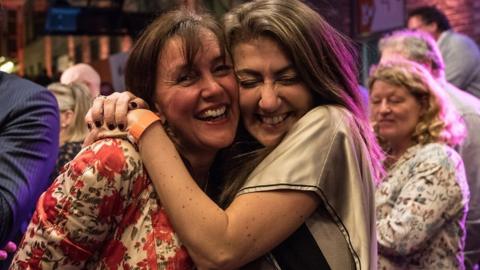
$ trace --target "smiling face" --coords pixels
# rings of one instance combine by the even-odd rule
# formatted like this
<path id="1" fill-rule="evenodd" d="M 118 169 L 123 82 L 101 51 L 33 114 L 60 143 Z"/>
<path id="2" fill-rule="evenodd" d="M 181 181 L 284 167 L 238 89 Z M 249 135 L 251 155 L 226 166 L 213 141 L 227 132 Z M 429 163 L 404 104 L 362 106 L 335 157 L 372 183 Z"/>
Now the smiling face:
<path id="1" fill-rule="evenodd" d="M 401 145 L 403 146 L 412 144 L 412 136 L 419 121 L 422 111 L 422 107 L 419 101 L 404 87 L 391 84 L 377 79 L 372 86 L 370 97 L 371 118 L 375 125 L 379 136 L 387 141 L 395 147 L 395 145 Z"/>
<path id="2" fill-rule="evenodd" d="M 206 155 L 205 151 L 214 152 L 231 144 L 234 138 L 239 117 L 238 102 L 238 90 L 230 63 L 225 58 L 214 34 L 206 29 L 200 32 L 202 46 L 194 61 L 193 66 L 187 66 L 183 40 L 176 35 L 167 41 L 160 56 L 155 95 L 155 104 L 159 112 L 168 123 L 174 134 L 177 142 L 183 150 Z"/>
<path id="3" fill-rule="evenodd" d="M 313 98 L 311 93 L 303 83 L 292 64 L 278 44 L 274 40 L 264 37 L 259 38 L 235 45 L 233 52 L 236 73 L 240 91 L 240 106 L 245 127 L 252 136 L 265 146 L 276 145 L 290 129 L 294 123 L 313 107 Z"/>

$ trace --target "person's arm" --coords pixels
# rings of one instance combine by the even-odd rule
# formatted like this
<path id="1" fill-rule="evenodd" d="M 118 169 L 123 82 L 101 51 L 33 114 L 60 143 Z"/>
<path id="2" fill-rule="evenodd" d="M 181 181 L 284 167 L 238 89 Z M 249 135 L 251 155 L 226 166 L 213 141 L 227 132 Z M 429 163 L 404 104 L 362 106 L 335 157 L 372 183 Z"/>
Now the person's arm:
<path id="1" fill-rule="evenodd" d="M 57 104 L 55 99 L 51 93 L 45 90 L 36 92 L 32 95 L 18 103 L 8 117 L 2 120 L 0 135 L 0 198 L 1 218 L 0 227 L 0 246 L 4 246 L 7 242 L 19 229 L 22 223 L 27 220 L 39 196 L 46 188 L 49 180 L 49 176 L 55 164 L 58 150 L 59 121 Z"/>
<path id="2" fill-rule="evenodd" d="M 148 128 L 143 134 L 139 142 L 139 149 L 146 168 L 154 184 L 159 197 L 167 212 L 174 228 L 187 248 L 198 268 L 228 269 L 239 267 L 269 251 L 296 230 L 314 211 L 320 202 L 313 192 L 291 191 L 275 191 L 248 193 L 238 196 L 226 210 L 222 210 L 202 191 L 191 177 L 172 143 L 158 122 Z"/>
<path id="3" fill-rule="evenodd" d="M 454 166 L 445 166 L 448 157 L 444 157 L 443 160 L 439 159 L 415 167 L 413 172 L 400 192 L 396 200 L 389 205 L 389 210 L 385 210 L 388 206 L 383 208 L 385 214 L 382 216 L 377 215 L 377 237 L 379 252 L 386 254 L 397 256 L 405 256 L 424 248 L 430 238 L 433 236 L 441 229 L 445 222 L 445 216 L 456 214 L 464 206 L 465 200 L 463 197 L 461 188 L 457 182 L 457 177 L 464 178 L 463 170 L 456 172 Z"/>
<path id="4" fill-rule="evenodd" d="M 94 259 L 98 260 L 107 239 L 111 238 L 112 228 L 119 224 L 132 188 L 132 182 L 139 177 L 141 162 L 132 145 L 119 139 L 105 139 L 97 142 L 83 149 L 71 162 L 66 165 L 65 170 L 39 200 L 35 214 L 30 223 L 24 238 L 12 263 L 12 269 L 23 269 L 27 266 L 37 269 L 51 269 L 55 268 L 84 269 L 88 261 Z"/>
<path id="5" fill-rule="evenodd" d="M 478 65 L 480 64 L 480 52 L 476 44 L 471 40 L 463 36 L 453 36 L 451 42 L 447 51 L 444 51 L 442 55 L 444 59 L 446 80 L 455 85 L 461 89 L 465 90 L 472 79 L 472 72 L 478 69 Z"/>
<path id="6" fill-rule="evenodd" d="M 465 171 L 470 191 L 470 200 L 467 218 L 466 220 L 467 232 L 467 241 L 466 248 L 470 247 L 470 243 L 476 242 L 476 239 L 480 239 L 480 161 L 480 136 L 478 135 L 477 130 L 480 125 L 480 115 L 471 113 L 463 116 L 465 124 L 467 128 L 467 136 L 464 141 L 459 150 L 465 165 Z"/>
<path id="7" fill-rule="evenodd" d="M 480 166 L 477 165 L 480 164 L 480 136 L 476 132 L 480 124 L 480 114 L 467 114 L 463 116 L 465 124 L 467 128 L 467 135 L 463 142 L 459 151 L 460 152 L 465 165 L 465 171 L 467 179 L 468 180 L 471 193 L 470 201 L 474 203 L 470 205 L 475 208 L 468 210 L 474 212 L 477 219 L 480 219 Z M 479 232 L 480 235 L 480 229 Z"/>

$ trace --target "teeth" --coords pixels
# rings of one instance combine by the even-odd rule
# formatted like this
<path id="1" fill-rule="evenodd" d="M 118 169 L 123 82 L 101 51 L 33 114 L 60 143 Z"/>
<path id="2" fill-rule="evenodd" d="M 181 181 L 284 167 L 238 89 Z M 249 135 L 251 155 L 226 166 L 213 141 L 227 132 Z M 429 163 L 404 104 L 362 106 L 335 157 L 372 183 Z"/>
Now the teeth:
<path id="1" fill-rule="evenodd" d="M 200 117 L 202 118 L 206 118 L 217 117 L 223 115 L 226 111 L 226 106 L 222 106 L 221 108 L 207 110 L 202 113 L 201 113 Z"/>
<path id="2" fill-rule="evenodd" d="M 281 122 L 285 119 L 287 115 L 285 114 L 283 115 L 282 115 L 270 117 L 261 116 L 262 123 L 263 122 L 267 124 L 272 125 L 273 125 L 277 124 Z"/>

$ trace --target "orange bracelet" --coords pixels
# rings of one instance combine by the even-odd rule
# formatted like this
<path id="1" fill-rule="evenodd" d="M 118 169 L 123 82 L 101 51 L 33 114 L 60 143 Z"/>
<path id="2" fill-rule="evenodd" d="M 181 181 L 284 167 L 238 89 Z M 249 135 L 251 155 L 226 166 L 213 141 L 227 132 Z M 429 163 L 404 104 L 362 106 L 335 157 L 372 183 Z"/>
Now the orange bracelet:
<path id="1" fill-rule="evenodd" d="M 160 120 L 160 118 L 153 112 L 149 110 L 143 109 L 138 109 L 133 112 L 130 112 L 135 114 L 135 116 L 136 120 L 132 122 L 134 123 L 129 123 L 128 132 L 129 136 L 128 136 L 130 140 L 134 139 L 133 140 L 134 143 L 138 142 L 145 130 L 154 123 Z"/>

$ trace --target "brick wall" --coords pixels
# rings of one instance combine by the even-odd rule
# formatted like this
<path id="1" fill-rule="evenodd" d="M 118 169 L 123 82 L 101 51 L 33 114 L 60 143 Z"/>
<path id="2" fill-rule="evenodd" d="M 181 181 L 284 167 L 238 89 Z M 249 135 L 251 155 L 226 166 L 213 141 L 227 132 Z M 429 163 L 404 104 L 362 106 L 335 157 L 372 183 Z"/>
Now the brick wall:
<path id="1" fill-rule="evenodd" d="M 353 3 L 358 3 L 358 0 L 305 0 L 314 7 L 337 29 L 341 32 L 355 39 L 357 44 L 366 50 L 359 51 L 361 65 L 360 76 L 361 81 L 365 83 L 368 73 L 369 67 L 378 61 L 378 53 L 376 47 L 378 39 L 383 34 L 371 35 L 365 39 L 360 37 L 355 37 L 353 32 L 355 31 L 354 22 L 352 18 Z M 480 47 L 480 0 L 404 0 L 407 12 L 418 7 L 428 5 L 435 5 L 446 14 L 454 30 L 466 34 L 475 40 Z M 391 2 L 396 0 L 387 0 Z"/>
<path id="2" fill-rule="evenodd" d="M 426 5 L 435 5 L 446 14 L 454 30 L 465 34 L 473 38 L 480 46 L 480 0 L 404 0 L 406 5 L 407 12 L 415 8 Z M 352 3 L 356 0 L 306 0 L 315 6 L 316 6 L 318 11 L 335 27 L 342 32 L 352 37 Z"/>
<path id="3" fill-rule="evenodd" d="M 315 8 L 331 25 L 341 32 L 349 36 L 353 36 L 352 29 L 352 0 L 306 0 L 309 4 L 311 6 Z"/>

